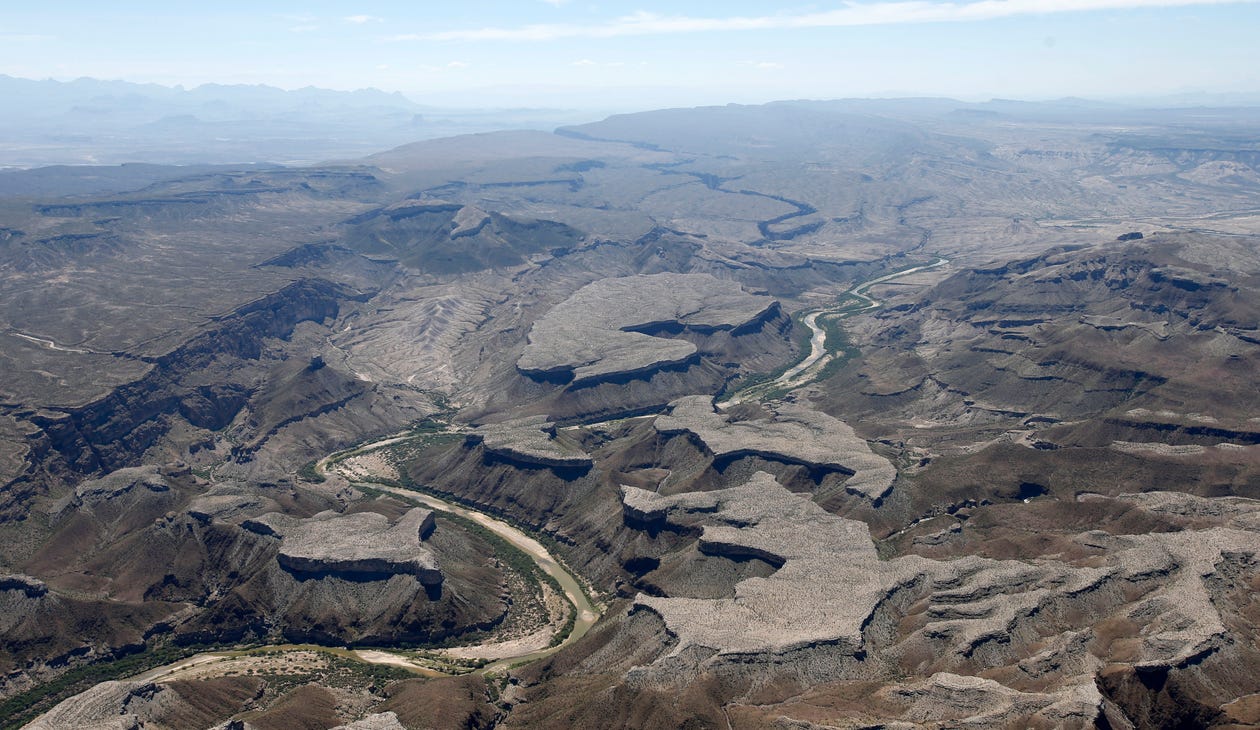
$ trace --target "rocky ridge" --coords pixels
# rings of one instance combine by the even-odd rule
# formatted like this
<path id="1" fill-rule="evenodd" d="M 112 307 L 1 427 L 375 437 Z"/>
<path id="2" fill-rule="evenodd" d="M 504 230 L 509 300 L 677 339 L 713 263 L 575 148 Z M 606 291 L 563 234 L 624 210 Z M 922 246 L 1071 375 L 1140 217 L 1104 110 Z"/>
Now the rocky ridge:
<path id="1" fill-rule="evenodd" d="M 414 575 L 426 586 L 440 585 L 443 579 L 435 558 L 422 541 L 434 530 L 435 521 L 432 510 L 416 508 L 409 511 L 393 524 L 383 515 L 368 512 L 341 514 L 331 511 L 321 512 L 308 519 L 299 519 L 278 513 L 269 513 L 241 523 L 247 530 L 280 538 L 281 542 L 277 559 L 282 566 L 296 573 L 318 574 L 322 573 L 378 575 L 400 573 Z"/>
<path id="2" fill-rule="evenodd" d="M 777 403 L 768 406 L 772 413 L 769 419 L 738 422 L 719 410 L 709 396 L 691 396 L 672 401 L 668 415 L 659 416 L 654 423 L 661 434 L 693 433 L 716 458 L 729 459 L 752 455 L 851 475 L 845 484 L 846 490 L 877 501 L 890 491 L 896 476 L 896 469 L 887 459 L 872 452 L 866 441 L 857 436 L 852 428 L 838 419 L 797 404 Z"/>
<path id="3" fill-rule="evenodd" d="M 590 467 L 593 463 L 591 457 L 576 447 L 563 445 L 556 440 L 557 429 L 545 416 L 533 416 L 494 424 L 487 424 L 476 428 L 472 435 L 473 440 L 479 440 L 487 452 L 512 460 L 549 467 Z"/>
<path id="4" fill-rule="evenodd" d="M 487 600 L 463 626 L 489 626 L 507 599 L 486 546 L 445 526 L 428 541 L 445 574 L 441 607 L 412 575 L 315 574 L 281 566 L 282 539 L 240 529 L 246 515 L 374 510 L 397 522 L 406 506 L 356 504 L 335 486 L 299 480 L 298 465 L 361 440 L 391 433 L 449 403 L 461 423 L 484 424 L 466 442 L 417 447 L 425 483 L 547 531 L 587 579 L 636 607 L 597 627 L 596 639 L 513 675 L 551 674 L 501 722 L 525 725 L 550 701 L 552 725 L 749 727 L 808 722 L 798 707 L 857 693 L 859 709 L 809 718 L 823 726 L 1187 725 L 1259 722 L 1256 647 L 1255 511 L 1236 495 L 1257 496 L 1256 343 L 1255 135 L 1230 139 L 1183 117 L 1170 127 L 1143 113 L 1143 135 L 1035 122 L 1007 101 L 969 110 L 939 102 L 795 103 L 625 116 L 565 134 L 463 137 L 382 155 L 368 168 L 236 171 L 213 184 L 169 170 L 178 182 L 130 195 L 41 201 L 34 216 L 7 212 L 0 233 L 4 310 L 0 463 L 5 529 L 0 599 L 25 632 L 5 630 L 17 677 L 30 658 L 73 664 L 81 647 L 34 643 L 110 625 L 128 629 L 88 641 L 97 647 L 139 646 L 170 610 L 214 608 L 195 637 L 265 636 L 342 643 L 440 640 L 470 601 Z M 892 281 L 867 291 L 885 305 L 842 322 L 859 352 L 786 404 L 677 407 L 658 421 L 619 422 L 691 394 L 716 392 L 734 376 L 775 370 L 790 357 L 792 320 L 772 307 L 757 324 L 665 307 L 660 319 L 639 305 L 686 299 L 705 274 L 725 284 L 729 297 L 766 290 L 789 310 L 825 306 L 849 285 L 928 252 L 950 258 L 953 277 Z M 585 286 L 596 292 L 567 305 L 570 324 L 551 340 L 554 369 L 526 372 L 527 336 Z M 75 489 L 78 482 L 122 467 L 179 459 L 214 483 L 142 470 Z M 599 636 L 622 649 L 568 672 Z M 1217 499 L 1125 493 L 1178 488 Z M 610 676 L 606 692 L 587 684 L 589 666 Z M 589 426 L 555 434 L 549 422 Z M 660 491 L 621 494 L 620 483 Z"/>
<path id="5" fill-rule="evenodd" d="M 644 374 L 659 368 L 684 365 L 696 358 L 699 349 L 691 342 L 654 335 L 666 333 L 735 331 L 762 321 L 778 311 L 778 302 L 770 297 L 749 294 L 728 282 L 707 274 L 658 274 L 603 279 L 586 285 L 534 323 L 529 335 L 529 342 L 516 364 L 520 373 L 539 378 L 568 377 L 571 387 L 617 376 Z"/>
<path id="6" fill-rule="evenodd" d="M 865 524 L 828 513 L 803 496 L 791 493 L 763 472 L 740 486 L 668 496 L 633 487 L 622 487 L 626 523 L 640 529 L 698 530 L 698 551 L 735 560 L 763 560 L 775 569 L 770 575 L 741 580 L 730 598 L 707 599 L 639 594 L 632 603 L 628 620 L 645 611 L 660 617 L 672 641 L 657 657 L 629 671 L 629 678 L 646 686 L 687 684 L 703 673 L 740 681 L 784 675 L 809 683 L 891 676 L 901 667 L 936 670 L 927 681 L 888 688 L 902 706 L 895 717 L 919 723 L 965 720 L 964 726 L 991 727 L 1032 715 L 1055 724 L 1081 725 L 1101 717 L 1107 704 L 1093 680 L 1103 666 L 1128 666 L 1140 676 L 1161 676 L 1228 651 L 1237 639 L 1224 617 L 1213 583 L 1228 565 L 1260 554 L 1260 522 L 1253 519 L 1260 505 L 1250 500 L 1223 506 L 1181 495 L 1136 495 L 1130 499 L 1153 509 L 1192 515 L 1223 511 L 1232 526 L 1119 537 L 1092 530 L 1074 538 L 1088 557 L 1077 560 L 999 560 L 970 556 L 944 561 L 912 555 L 880 560 Z M 1144 627 L 1138 636 L 1101 651 L 1097 624 L 1109 621 L 1134 622 Z M 974 675 L 1003 668 L 1004 683 Z"/>
<path id="7" fill-rule="evenodd" d="M 128 712 L 128 705 L 141 698 L 151 699 L 153 695 L 161 693 L 162 689 L 153 683 L 132 681 L 111 681 L 101 683 L 81 694 L 64 701 L 26 727 L 32 730 L 137 730 L 142 727 L 142 718 L 134 712 Z"/>
<path id="8" fill-rule="evenodd" d="M 89 690 L 62 702 L 26 727 L 33 730 L 158 730 L 184 726 L 193 718 L 203 719 L 216 704 L 222 705 L 219 711 L 242 710 L 255 702 L 261 693 L 258 680 L 248 680 L 240 686 L 217 687 L 201 686 L 194 682 L 183 688 L 160 682 L 132 680 L 103 682 Z M 404 730 L 396 712 L 386 711 L 366 715 L 356 720 L 336 725 L 328 730 Z M 264 722 L 235 719 L 213 725 L 213 730 L 258 730 L 275 726 L 275 718 L 264 718 Z M 210 697 L 196 697 L 197 689 L 210 693 Z M 262 714 L 255 710 L 246 717 Z"/>

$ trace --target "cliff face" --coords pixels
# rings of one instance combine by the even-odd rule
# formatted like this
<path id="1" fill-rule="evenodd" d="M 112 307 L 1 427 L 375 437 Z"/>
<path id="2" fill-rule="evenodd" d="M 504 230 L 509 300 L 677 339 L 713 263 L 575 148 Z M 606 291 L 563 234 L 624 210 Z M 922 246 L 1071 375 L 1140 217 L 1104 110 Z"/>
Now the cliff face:
<path id="1" fill-rule="evenodd" d="M 792 324 L 775 298 L 747 293 L 739 284 L 707 274 L 660 274 L 602 279 L 583 287 L 535 321 L 515 368 L 531 385 L 517 386 L 522 395 L 531 391 L 547 393 L 531 410 L 545 412 L 559 422 L 657 410 L 676 395 L 704 391 L 715 392 L 739 373 L 773 368 L 790 354 L 789 330 Z"/>
<path id="2" fill-rule="evenodd" d="M 1237 637 L 1255 629 L 1244 587 L 1257 579 L 1253 556 L 1260 550 L 1254 500 L 1213 500 L 1172 493 L 1133 494 L 1090 501 L 1089 511 L 1126 513 L 1130 522 L 1081 532 L 1047 526 L 1040 539 L 1054 541 L 1054 555 L 1031 561 L 941 553 L 935 558 L 911 552 L 879 558 L 865 524 L 832 514 L 758 473 L 746 482 L 711 490 L 671 492 L 623 487 L 623 521 L 639 538 L 611 544 L 663 550 L 660 558 L 645 562 L 640 594 L 610 610 L 609 622 L 551 661 L 525 670 L 522 708 L 510 721 L 524 727 L 561 711 L 595 727 L 612 727 L 644 713 L 665 717 L 734 714 L 752 726 L 812 718 L 824 707 L 832 724 L 841 718 L 919 718 L 943 725 L 1082 727 L 1131 721 L 1136 726 L 1225 723 L 1245 715 L 1230 699 L 1256 692 L 1255 677 L 1242 678 L 1234 668 L 1257 659 L 1252 647 Z M 691 551 L 713 563 L 762 565 L 764 570 L 735 578 L 728 591 L 705 594 L 697 581 L 715 572 L 701 559 L 681 563 L 693 582 L 659 583 Z M 999 515 L 978 521 L 980 511 L 943 531 L 943 543 L 983 539 L 987 530 L 1001 531 Z M 598 716 L 584 712 L 581 697 L 597 687 L 610 698 Z M 733 700 L 757 691 L 755 708 Z M 925 553 L 942 540 L 915 540 Z M 579 685 L 564 684 L 560 677 L 582 677 Z M 658 536 L 677 535 L 671 547 Z"/>
<path id="3" fill-rule="evenodd" d="M 475 206 L 465 206 L 439 201 L 405 201 L 350 218 L 344 239 L 352 248 L 372 257 L 387 257 L 418 273 L 435 276 L 448 276 L 490 269 L 516 267 L 526 263 L 533 256 L 571 249 L 581 242 L 582 233 L 570 226 L 552 221 L 511 217 L 496 213 L 489 213 Z"/>
<path id="4" fill-rule="evenodd" d="M 698 530 L 662 521 L 651 515 L 621 517 L 624 485 L 667 493 L 716 489 L 737 484 L 759 472 L 771 474 L 796 493 L 817 495 L 818 500 L 843 506 L 870 505 L 888 490 L 889 462 L 873 454 L 865 442 L 845 433 L 846 424 L 815 412 L 803 413 L 784 404 L 783 413 L 763 413 L 717 414 L 707 397 L 695 396 L 675 403 L 671 415 L 647 416 L 593 426 L 538 429 L 537 420 L 485 426 L 464 442 L 426 448 L 406 459 L 400 467 L 403 478 L 452 495 L 489 512 L 504 514 L 558 538 L 568 559 L 606 589 L 631 593 L 640 590 L 654 594 L 725 595 L 739 579 L 761 574 L 759 561 L 730 561 L 678 552 L 698 536 Z M 723 449 L 725 440 L 764 425 L 758 443 Z M 688 406 L 707 409 L 708 417 L 686 412 Z"/>
<path id="5" fill-rule="evenodd" d="M 238 378 L 221 378 L 239 369 L 242 361 L 260 361 L 267 338 L 287 338 L 299 322 L 310 321 L 318 322 L 336 316 L 344 299 L 363 299 L 363 295 L 327 281 L 301 280 L 234 312 L 171 353 L 156 359 L 148 377 L 119 389 L 105 399 L 68 411 L 66 429 L 52 439 L 55 448 L 80 470 L 109 470 L 132 463 L 160 434 L 159 418 L 177 414 L 195 426 L 213 431 L 226 426 L 245 403 L 253 384 Z M 214 384 L 193 386 L 197 378 Z"/>
<path id="6" fill-rule="evenodd" d="M 1066 421 L 1106 417 L 1138 422 L 1133 410 L 1180 412 L 1188 398 L 1218 421 L 1202 425 L 1250 432 L 1232 394 L 1254 387 L 1255 366 L 1260 360 L 1255 324 L 1260 318 L 1250 256 L 1242 246 L 1229 269 L 1217 268 L 1209 250 L 1230 245 L 1186 234 L 1152 236 L 1140 241 L 1060 250 L 995 266 L 961 272 L 852 328 L 866 349 L 862 363 L 829 383 L 826 406 L 863 414 L 896 413 L 905 418 L 1005 423 L 1040 417 Z M 1191 415 L 1171 419 L 1193 427 Z"/>
<path id="7" fill-rule="evenodd" d="M 157 445 L 178 423 L 206 433 L 225 428 L 259 391 L 274 366 L 268 343 L 289 338 L 299 324 L 334 319 L 346 302 L 361 301 L 368 295 L 324 280 L 300 280 L 215 320 L 204 331 L 168 353 L 152 359 L 147 374 L 133 382 L 115 388 L 110 394 L 82 406 L 14 412 L 13 416 L 36 427 L 26 435 L 30 455 L 25 478 L 33 480 L 36 473 L 62 473 L 68 476 L 99 474 L 138 463 L 145 451 Z M 298 404 L 290 404 L 292 413 L 275 413 L 257 425 L 261 433 L 255 440 L 259 444 L 288 416 L 307 414 Z M 336 393 L 325 392 L 325 399 L 340 400 Z"/>
<path id="8" fill-rule="evenodd" d="M 688 363 L 698 354 L 698 348 L 685 340 L 657 336 L 687 332 L 699 336 L 721 331 L 736 333 L 757 328 L 778 310 L 777 301 L 752 295 L 708 275 L 655 274 L 646 276 L 604 279 L 585 286 L 533 324 L 528 343 L 516 366 L 525 375 L 542 378 L 559 377 L 578 387 L 612 379 L 632 377 Z"/>
<path id="9" fill-rule="evenodd" d="M 559 603 L 481 532 L 340 477 L 407 480 L 543 532 L 607 608 L 590 634 L 489 686 L 480 676 L 346 692 L 330 674 L 311 682 L 237 673 L 220 685 L 104 686 L 99 708 L 186 712 L 174 693 L 220 703 L 216 718 L 165 725 L 209 726 L 246 711 L 263 725 L 329 727 L 398 709 L 400 722 L 539 727 L 1118 727 L 1255 725 L 1260 537 L 1260 387 L 1260 255 L 1255 230 L 1256 156 L 1214 122 L 1140 120 L 1144 134 L 1183 140 L 1180 153 L 1125 147 L 1096 107 L 1087 126 L 1036 119 L 1025 106 L 998 101 L 960 117 L 953 101 L 781 104 L 623 116 L 563 134 L 478 135 L 420 145 L 373 158 L 380 169 L 260 169 L 173 176 L 137 192 L 0 206 L 0 492 L 9 521 L 0 525 L 0 695 L 85 661 L 169 643 L 244 641 L 388 644 L 443 641 L 488 628 L 496 655 L 517 651 Z M 712 396 L 744 376 L 768 376 L 798 353 L 797 311 L 831 359 L 801 373 L 798 388 L 759 388 L 725 409 Z M 341 476 L 317 469 L 314 459 L 369 440 L 375 447 L 337 455 Z"/>
<path id="10" fill-rule="evenodd" d="M 358 503 L 351 511 L 334 499 L 288 489 L 262 488 L 241 482 L 209 485 L 183 465 L 128 467 L 85 482 L 49 508 L 49 534 L 43 545 L 21 563 L 22 572 L 0 577 L 0 603 L 7 608 L 2 624 L 8 640 L 0 671 L 16 673 L 0 681 L 0 691 L 8 695 L 36 677 L 48 679 L 80 662 L 140 651 L 153 642 L 220 643 L 247 640 L 369 644 L 436 641 L 498 626 L 513 611 L 532 611 L 536 597 L 521 587 L 521 577 L 491 562 L 494 548 L 480 537 L 422 510 L 388 499 Z"/>
<path id="11" fill-rule="evenodd" d="M 432 511 L 417 508 L 409 511 L 392 526 L 383 515 L 372 513 L 341 515 L 327 510 L 304 520 L 297 520 L 278 513 L 270 513 L 243 523 L 244 528 L 281 539 L 277 555 L 277 562 L 291 573 L 314 576 L 329 574 L 368 577 L 397 574 L 414 575 L 427 587 L 440 587 L 443 576 L 431 551 L 421 542 L 434 531 L 435 523 Z"/>

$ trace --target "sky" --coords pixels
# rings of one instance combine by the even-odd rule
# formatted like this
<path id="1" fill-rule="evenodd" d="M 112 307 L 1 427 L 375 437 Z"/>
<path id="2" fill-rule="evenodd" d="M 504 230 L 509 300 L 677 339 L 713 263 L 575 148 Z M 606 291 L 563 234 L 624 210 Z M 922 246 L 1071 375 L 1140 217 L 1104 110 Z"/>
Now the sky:
<path id="1" fill-rule="evenodd" d="M 637 109 L 670 106 L 872 96 L 950 96 L 962 99 L 1118 98 L 1194 92 L 1260 93 L 1260 0 L 910 0 L 795 3 L 749 2 L 543 0 L 278 3 L 223 0 L 212 3 L 66 1 L 9 3 L 0 12 L 0 73 L 26 78 L 68 80 L 82 76 L 188 86 L 211 82 L 400 91 L 419 104 Z"/>

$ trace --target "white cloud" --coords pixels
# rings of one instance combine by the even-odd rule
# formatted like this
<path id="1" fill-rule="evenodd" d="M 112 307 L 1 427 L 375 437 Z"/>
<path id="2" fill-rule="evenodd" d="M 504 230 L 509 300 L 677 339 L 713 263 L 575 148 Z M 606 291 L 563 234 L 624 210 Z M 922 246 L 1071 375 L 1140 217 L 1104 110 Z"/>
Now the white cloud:
<path id="1" fill-rule="evenodd" d="M 346 22 L 359 25 L 375 22 L 383 22 L 383 18 L 370 15 L 354 15 L 345 17 L 342 19 Z"/>
<path id="2" fill-rule="evenodd" d="M 597 63 L 589 59 L 581 59 L 573 62 L 571 65 L 581 67 L 586 67 L 595 66 Z"/>
<path id="3" fill-rule="evenodd" d="M 931 0 L 902 0 L 897 2 L 849 2 L 837 9 L 812 13 L 757 16 L 711 17 L 672 16 L 641 12 L 597 24 L 535 24 L 512 27 L 491 27 L 394 36 L 389 40 L 470 41 L 546 41 L 570 38 L 607 38 L 627 36 L 746 30 L 771 30 L 990 20 L 1017 16 L 1105 10 L 1116 10 L 1252 3 L 1258 0 L 977 0 L 973 2 L 938 2 Z"/>
<path id="4" fill-rule="evenodd" d="M 776 62 L 764 61 L 759 62 L 751 62 L 750 65 L 760 70 L 781 70 L 785 68 L 784 64 Z"/>

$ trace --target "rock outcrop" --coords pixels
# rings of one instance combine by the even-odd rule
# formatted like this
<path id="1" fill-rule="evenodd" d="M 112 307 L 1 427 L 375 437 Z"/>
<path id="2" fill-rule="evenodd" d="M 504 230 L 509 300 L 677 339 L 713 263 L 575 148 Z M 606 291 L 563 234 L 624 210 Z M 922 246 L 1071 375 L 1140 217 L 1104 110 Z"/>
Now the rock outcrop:
<path id="1" fill-rule="evenodd" d="M 220 429 L 227 425 L 246 402 L 249 384 L 233 381 L 253 374 L 264 354 L 264 339 L 289 337 L 298 323 L 334 317 L 345 300 L 365 297 L 358 291 L 322 280 L 303 280 L 247 304 L 213 322 L 211 326 L 179 347 L 154 358 L 146 375 L 88 403 L 72 407 L 62 407 L 32 416 L 31 422 L 43 429 L 52 447 L 73 470 L 89 474 L 134 465 L 144 450 L 154 445 L 164 433 L 164 419 L 178 415 L 196 428 Z M 214 387 L 200 384 L 214 367 L 226 373 Z M 221 362 L 231 360 L 235 368 L 224 368 Z"/>
<path id="2" fill-rule="evenodd" d="M 119 499 L 134 490 L 143 489 L 152 492 L 169 492 L 170 486 L 158 466 L 149 465 L 118 469 L 100 478 L 83 481 L 75 487 L 73 493 L 63 498 L 50 511 L 56 513 L 70 506 L 89 508 L 93 505 Z"/>
<path id="3" fill-rule="evenodd" d="M 430 510 L 417 508 L 409 511 L 392 526 L 384 515 L 369 512 L 348 514 L 324 511 L 304 521 L 278 513 L 271 513 L 243 522 L 242 526 L 257 533 L 279 537 L 281 542 L 276 561 L 291 572 L 302 574 L 379 575 L 398 574 L 413 574 L 426 586 L 439 586 L 444 579 L 433 554 L 422 542 L 434 529 L 434 516 Z"/>
<path id="4" fill-rule="evenodd" d="M 736 585 L 735 598 L 712 600 L 639 595 L 634 607 L 658 613 L 678 640 L 672 651 L 657 664 L 685 663 L 690 655 L 708 656 L 706 666 L 727 661 L 755 661 L 815 647 L 853 657 L 863 653 L 863 629 L 877 607 L 889 594 L 923 579 L 928 562 L 920 559 L 880 562 L 865 524 L 831 515 L 808 499 L 782 488 L 770 474 L 759 473 L 742 486 L 666 497 L 633 487 L 622 487 L 628 518 L 642 522 L 662 521 L 681 526 L 702 526 L 699 548 L 705 554 L 762 559 L 780 569 L 768 578 L 751 578 Z"/>
<path id="5" fill-rule="evenodd" d="M 251 493 L 240 487 L 235 488 L 230 484 L 218 486 L 190 501 L 186 510 L 191 517 L 203 523 L 209 523 L 216 520 L 222 521 L 231 519 L 250 512 L 256 513 L 269 506 L 274 506 L 273 501 Z"/>
<path id="6" fill-rule="evenodd" d="M 856 435 L 851 427 L 838 419 L 796 404 L 782 403 L 772 405 L 773 417 L 767 420 L 735 421 L 717 410 L 708 396 L 690 396 L 671 402 L 669 414 L 656 418 L 656 429 L 663 434 L 686 432 L 696 435 L 717 459 L 728 459 L 751 455 L 852 475 L 845 484 L 846 490 L 876 501 L 888 493 L 896 477 L 896 469 L 888 460 L 872 452 L 867 442 Z"/>
<path id="7" fill-rule="evenodd" d="M 480 426 L 472 433 L 472 438 L 481 442 L 486 451 L 512 461 L 541 466 L 562 468 L 571 467 L 590 467 L 593 463 L 590 456 L 573 445 L 559 442 L 556 437 L 556 427 L 544 416 L 536 416 Z"/>
<path id="8" fill-rule="evenodd" d="M 1118 537 L 1095 530 L 1074 538 L 1089 560 L 997 560 L 973 556 L 939 561 L 915 555 L 880 560 L 865 524 L 830 514 L 761 472 L 741 486 L 667 496 L 632 487 L 622 487 L 626 524 L 649 530 L 653 524 L 699 532 L 697 547 L 704 555 L 763 560 L 776 570 L 737 583 L 732 597 L 703 599 L 639 594 L 630 609 L 629 620 L 646 611 L 659 617 L 673 641 L 655 658 L 631 670 L 628 678 L 644 687 L 688 683 L 701 673 L 742 682 L 766 672 L 813 684 L 839 680 L 888 680 L 884 696 L 899 719 L 991 728 L 1034 716 L 1052 725 L 1087 725 L 1103 714 L 1105 704 L 1093 679 L 1107 661 L 1122 662 L 1140 677 L 1162 677 L 1229 650 L 1236 642 L 1220 600 L 1223 578 L 1260 555 L 1260 532 L 1252 519 L 1260 504 L 1236 499 L 1225 504 L 1181 495 L 1134 495 L 1146 508 L 1193 516 L 1217 511 L 1235 526 Z M 1100 638 L 1106 625 L 1140 625 L 1141 631 L 1108 654 Z M 894 681 L 911 657 L 933 657 L 908 666 L 937 671 L 926 681 L 908 684 Z M 974 675 L 989 669 L 999 681 Z"/>
<path id="9" fill-rule="evenodd" d="M 107 681 L 99 684 L 84 692 L 59 703 L 54 708 L 26 726 L 30 730 L 138 730 L 144 726 L 142 717 L 130 711 L 128 706 L 133 703 L 141 704 L 152 700 L 154 696 L 163 692 L 163 688 L 152 683 L 133 681 Z"/>
<path id="10" fill-rule="evenodd" d="M 333 730 L 405 730 L 396 713 L 391 711 L 382 713 L 375 713 L 364 718 L 332 729 Z"/>
<path id="11" fill-rule="evenodd" d="M 475 206 L 463 206 L 454 216 L 451 223 L 452 229 L 450 235 L 451 239 L 475 235 L 481 231 L 490 221 L 490 214 Z"/>
<path id="12" fill-rule="evenodd" d="M 584 286 L 533 324 L 528 344 L 516 365 L 520 373 L 543 379 L 566 378 L 574 385 L 597 382 L 618 376 L 644 375 L 660 368 L 685 365 L 697 359 L 699 348 L 685 340 L 654 336 L 658 334 L 732 332 L 755 325 L 779 312 L 778 302 L 770 297 L 748 294 L 734 282 L 720 280 L 708 274 L 661 274 L 603 279 Z"/>
<path id="13" fill-rule="evenodd" d="M 25 727 L 35 730 L 136 730 L 185 727 L 211 727 L 215 730 L 257 730 L 274 727 L 328 727 L 328 723 L 315 725 L 299 698 L 320 706 L 324 695 L 319 691 L 281 695 L 279 699 L 264 698 L 263 681 L 254 677 L 203 681 L 150 682 L 146 681 L 106 681 L 60 703 Z M 405 730 L 394 711 L 370 713 L 358 719 L 338 724 L 329 730 Z M 235 715 L 248 708 L 250 720 L 232 719 L 211 726 L 205 721 L 216 716 Z M 324 717 L 337 718 L 339 713 L 315 710 Z M 262 712 L 257 709 L 260 701 L 271 706 Z"/>
<path id="14" fill-rule="evenodd" d="M 903 711 L 899 714 L 914 724 L 907 727 L 991 728 L 1025 724 L 1030 716 L 1048 727 L 1091 727 L 1103 714 L 1103 697 L 1091 681 L 1052 693 L 1022 692 L 1005 686 L 991 679 L 941 672 L 921 681 L 908 683 L 882 690 L 878 698 Z"/>
<path id="15" fill-rule="evenodd" d="M 0 592 L 9 591 L 19 592 L 27 598 L 39 598 L 48 592 L 47 586 L 43 581 L 25 574 L 10 574 L 8 575 L 0 575 Z"/>
<path id="16" fill-rule="evenodd" d="M 579 244 L 583 237 L 580 231 L 557 221 L 511 217 L 474 206 L 427 198 L 422 200 L 411 199 L 372 210 L 348 220 L 345 239 L 351 248 L 376 260 L 390 259 L 422 274 L 444 276 L 520 266 L 534 257 L 547 257 L 550 252 L 569 249 Z"/>

